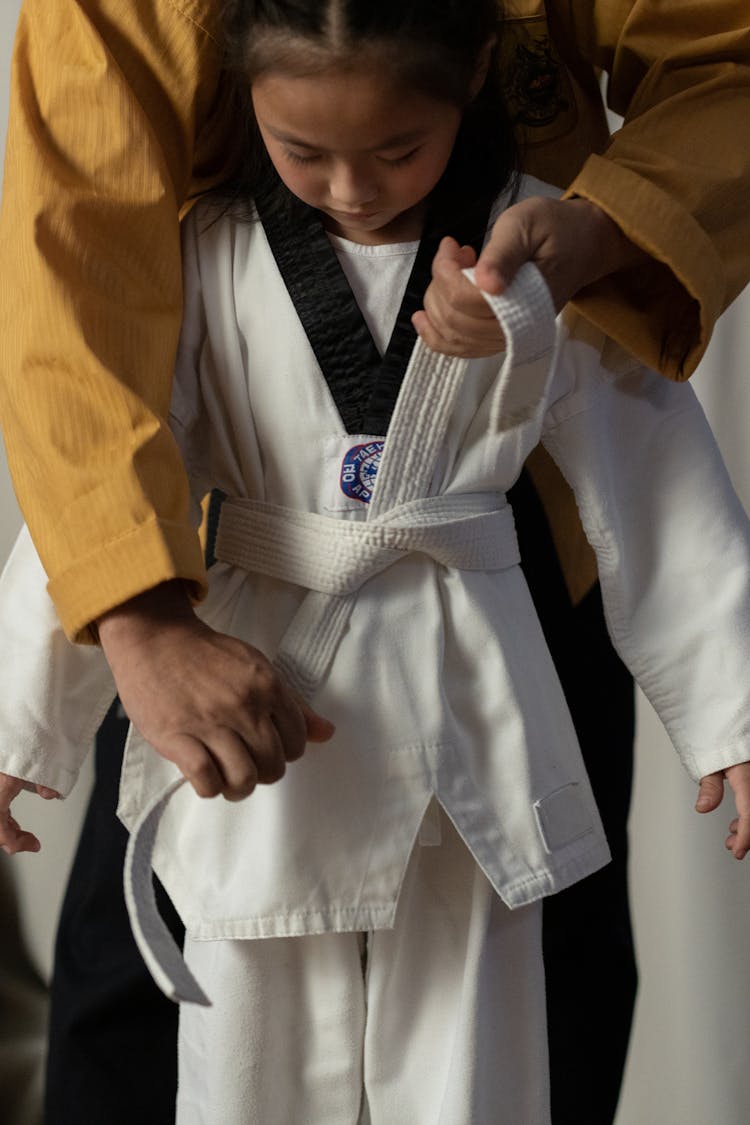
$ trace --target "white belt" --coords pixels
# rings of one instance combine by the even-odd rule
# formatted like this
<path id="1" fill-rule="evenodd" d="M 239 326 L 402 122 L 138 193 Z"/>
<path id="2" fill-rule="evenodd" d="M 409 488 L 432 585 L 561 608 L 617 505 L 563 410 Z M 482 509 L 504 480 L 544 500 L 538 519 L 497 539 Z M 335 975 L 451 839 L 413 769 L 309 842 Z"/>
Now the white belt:
<path id="1" fill-rule="evenodd" d="M 223 561 L 305 586 L 309 591 L 282 640 L 275 662 L 305 697 L 313 693 L 330 664 L 361 585 L 408 553 L 420 551 L 448 567 L 488 570 L 503 569 L 519 562 L 511 511 L 502 498 L 491 494 L 425 497 L 468 361 L 440 355 L 416 343 L 392 417 L 366 521 L 348 522 L 248 500 L 228 500 L 223 506 L 215 553 Z M 490 426 L 499 432 L 530 420 L 543 405 L 554 366 L 556 336 L 554 307 L 540 273 L 527 263 L 503 297 L 486 297 L 506 337 L 506 355 L 495 385 L 490 414 Z M 170 797 L 186 780 L 178 777 L 143 810 L 131 833 L 125 863 L 125 893 L 134 937 L 157 984 L 171 999 L 202 1004 L 211 1003 L 190 972 L 157 911 L 152 885 L 151 864 L 158 823 Z"/>
<path id="2" fill-rule="evenodd" d="M 312 696 L 327 672 L 356 601 L 356 593 L 365 582 L 412 552 L 422 553 L 446 567 L 484 571 L 505 569 L 520 562 L 512 513 L 503 496 L 481 493 L 416 499 L 366 521 L 351 522 L 249 500 L 226 500 L 223 505 L 214 551 L 218 560 L 299 585 L 310 591 L 281 641 L 275 662 L 294 688 L 307 698 Z"/>
<path id="3" fill-rule="evenodd" d="M 217 560 L 340 598 L 355 593 L 364 583 L 411 552 L 423 553 L 444 566 L 470 570 L 501 570 L 519 562 L 511 510 L 504 498 L 490 492 L 430 497 L 411 502 L 372 521 L 352 522 L 246 499 L 229 499 L 223 502 L 215 549 Z"/>

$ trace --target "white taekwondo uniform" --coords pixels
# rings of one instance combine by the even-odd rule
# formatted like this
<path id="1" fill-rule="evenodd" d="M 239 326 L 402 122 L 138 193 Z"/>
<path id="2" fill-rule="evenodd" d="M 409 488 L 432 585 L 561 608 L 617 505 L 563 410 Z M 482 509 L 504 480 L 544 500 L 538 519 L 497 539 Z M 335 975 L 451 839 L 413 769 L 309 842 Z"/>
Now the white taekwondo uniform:
<path id="1" fill-rule="evenodd" d="M 607 862 L 607 849 L 563 696 L 518 561 L 512 518 L 504 496 L 541 438 L 575 490 L 585 529 L 597 553 L 607 618 L 615 644 L 662 718 L 688 771 L 694 778 L 750 757 L 747 669 L 750 652 L 750 538 L 747 524 L 694 393 L 640 367 L 581 320 L 566 316 L 546 338 L 542 325 L 553 320 L 542 300 L 538 335 L 528 333 L 499 385 L 500 357 L 460 362 L 437 358 L 417 344 L 383 447 L 382 433 L 348 434 L 280 274 L 261 223 L 224 217 L 208 224 L 200 207 L 185 229 L 185 313 L 171 417 L 198 501 L 212 486 L 227 494 L 208 597 L 198 612 L 213 628 L 241 637 L 272 657 L 337 729 L 330 742 L 310 748 L 277 785 L 259 788 L 245 803 L 202 802 L 184 785 L 163 811 L 153 864 L 187 926 L 188 942 L 380 931 L 392 927 L 417 835 L 471 851 L 484 882 L 513 910 L 569 885 Z M 70 647 L 55 624 L 32 547 L 22 534 L 0 587 L 0 626 L 9 658 L 11 714 L 0 714 L 0 767 L 67 792 L 114 689 L 100 652 Z M 132 731 L 123 771 L 120 814 L 129 828 L 176 772 Z M 462 1094 L 465 1116 L 440 1117 L 451 1125 L 498 1122 L 499 1101 L 482 1112 Z M 523 1121 L 545 1121 L 543 1082 L 541 1095 Z M 189 1098 L 180 1121 L 204 1120 Z M 413 1108 L 380 1120 L 417 1123 Z M 315 1121 L 340 1120 L 328 1103 Z M 510 1122 L 521 1101 L 502 1109 Z M 235 1122 L 227 1102 L 221 1121 Z M 392 318 L 402 295 L 392 293 Z"/>

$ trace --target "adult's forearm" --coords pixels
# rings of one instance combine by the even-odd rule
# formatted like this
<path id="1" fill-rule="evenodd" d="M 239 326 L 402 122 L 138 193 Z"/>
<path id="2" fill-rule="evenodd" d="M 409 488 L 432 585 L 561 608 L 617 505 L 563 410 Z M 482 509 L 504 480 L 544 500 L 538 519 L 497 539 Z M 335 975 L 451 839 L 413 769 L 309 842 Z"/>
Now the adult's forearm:
<path id="1" fill-rule="evenodd" d="M 573 2 L 573 35 L 585 59 L 609 73 L 608 96 L 611 107 L 624 116 L 624 124 L 604 154 L 590 158 L 569 190 L 598 204 L 653 261 L 653 265 L 610 277 L 583 292 L 578 303 L 582 312 L 644 360 L 673 377 L 688 377 L 703 354 L 718 316 L 750 279 L 750 35 L 746 5 L 729 0 L 703 6 L 680 1 L 658 6 L 650 0 L 614 5 L 603 0 L 593 4 Z"/>
<path id="2" fill-rule="evenodd" d="M 13 62 L 7 158 L 0 226 L 0 411 L 9 464 L 20 503 L 50 579 L 50 589 L 67 632 L 77 637 L 101 612 L 158 583 L 180 576 L 198 592 L 204 577 L 199 541 L 188 521 L 189 494 L 180 456 L 166 423 L 174 358 L 182 313 L 179 214 L 195 182 L 193 167 L 202 124 L 215 100 L 219 55 L 212 36 L 169 4 L 156 0 L 124 6 L 111 0 L 27 0 L 22 7 Z"/>

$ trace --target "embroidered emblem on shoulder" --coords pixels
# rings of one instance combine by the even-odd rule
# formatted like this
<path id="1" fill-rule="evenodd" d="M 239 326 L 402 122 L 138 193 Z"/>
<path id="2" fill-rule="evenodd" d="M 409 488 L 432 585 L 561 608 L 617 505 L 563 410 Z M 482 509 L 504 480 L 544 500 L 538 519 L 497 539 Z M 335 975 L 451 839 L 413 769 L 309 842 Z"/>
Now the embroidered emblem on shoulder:
<path id="1" fill-rule="evenodd" d="M 504 38 L 501 42 L 501 73 L 506 100 L 513 124 L 531 132 L 529 139 L 540 141 L 565 132 L 574 125 L 576 116 L 575 100 L 566 69 L 550 36 L 545 18 L 510 20 L 505 25 Z"/>
<path id="2" fill-rule="evenodd" d="M 381 439 L 357 445 L 347 451 L 341 464 L 340 483 L 341 490 L 347 497 L 366 503 L 370 502 L 385 442 Z"/>

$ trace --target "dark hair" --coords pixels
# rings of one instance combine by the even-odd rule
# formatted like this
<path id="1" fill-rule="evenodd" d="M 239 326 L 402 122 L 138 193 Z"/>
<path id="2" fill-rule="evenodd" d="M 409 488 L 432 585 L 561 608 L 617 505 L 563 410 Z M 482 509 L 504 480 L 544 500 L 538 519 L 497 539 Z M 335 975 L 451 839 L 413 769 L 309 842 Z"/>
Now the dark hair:
<path id="1" fill-rule="evenodd" d="M 274 182 L 276 176 L 259 135 L 252 108 L 249 86 L 260 74 L 273 70 L 304 76 L 332 69 L 374 66 L 390 74 L 403 85 L 465 109 L 451 160 L 430 201 L 439 200 L 439 213 L 447 216 L 466 209 L 466 184 L 471 183 L 471 195 L 484 206 L 505 188 L 515 172 L 517 155 L 513 131 L 502 92 L 496 58 L 501 30 L 497 0 L 224 0 L 223 17 L 227 71 L 232 82 L 235 109 L 246 125 L 236 135 L 235 176 L 220 192 L 224 199 L 247 201 Z M 469 99 L 470 86 L 487 44 L 494 41 L 484 86 L 476 97 Z"/>

